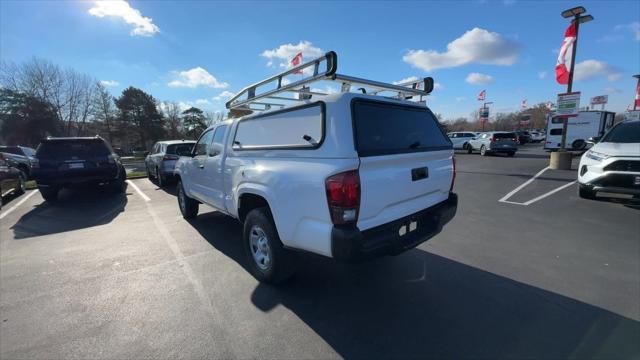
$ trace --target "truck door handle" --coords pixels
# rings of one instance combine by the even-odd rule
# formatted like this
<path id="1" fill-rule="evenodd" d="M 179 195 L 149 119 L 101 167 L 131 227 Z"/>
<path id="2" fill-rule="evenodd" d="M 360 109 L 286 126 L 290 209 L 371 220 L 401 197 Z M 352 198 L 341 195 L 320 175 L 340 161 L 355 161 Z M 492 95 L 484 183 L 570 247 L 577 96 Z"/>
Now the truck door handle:
<path id="1" fill-rule="evenodd" d="M 204 164 L 200 164 L 198 167 L 201 169 L 204 169 Z"/>
<path id="2" fill-rule="evenodd" d="M 412 180 L 413 181 L 421 180 L 422 179 L 428 178 L 428 168 L 426 167 L 423 167 L 419 168 L 415 168 L 411 170 Z"/>

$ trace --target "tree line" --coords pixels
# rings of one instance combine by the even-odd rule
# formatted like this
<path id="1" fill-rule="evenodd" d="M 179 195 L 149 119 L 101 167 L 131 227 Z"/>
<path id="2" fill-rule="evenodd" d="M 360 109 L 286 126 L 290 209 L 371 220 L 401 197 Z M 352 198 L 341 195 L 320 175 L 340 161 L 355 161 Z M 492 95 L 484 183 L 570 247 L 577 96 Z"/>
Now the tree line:
<path id="1" fill-rule="evenodd" d="M 154 142 L 163 139 L 194 139 L 210 125 L 223 119 L 224 114 L 207 112 L 195 107 L 182 110 L 176 102 L 160 102 L 151 95 L 140 89 L 133 87 L 126 88 L 118 97 L 114 97 L 103 84 L 88 76 L 72 69 L 65 69 L 47 60 L 36 58 L 20 64 L 4 62 L 0 63 L 0 143 L 8 145 L 19 145 L 36 146 L 43 137 L 50 136 L 90 136 L 99 135 L 109 140 L 113 146 L 121 148 L 127 151 L 136 148 L 149 149 Z"/>

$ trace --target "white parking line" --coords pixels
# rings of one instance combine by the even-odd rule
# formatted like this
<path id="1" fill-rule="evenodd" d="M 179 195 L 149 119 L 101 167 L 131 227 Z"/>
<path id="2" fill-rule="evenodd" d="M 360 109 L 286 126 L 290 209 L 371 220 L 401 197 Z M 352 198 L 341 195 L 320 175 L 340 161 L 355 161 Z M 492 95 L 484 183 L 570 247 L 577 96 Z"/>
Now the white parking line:
<path id="1" fill-rule="evenodd" d="M 569 183 L 559 187 L 546 193 L 526 202 L 521 205 L 529 205 L 533 203 L 551 195 L 568 187 L 577 183 L 577 180 L 576 180 Z"/>
<path id="2" fill-rule="evenodd" d="M 25 195 L 23 199 L 22 199 L 13 206 L 0 214 L 0 219 L 2 219 L 12 212 L 21 205 L 25 202 L 32 196 L 39 191 L 35 190 L 34 190 L 29 193 Z"/>
<path id="3" fill-rule="evenodd" d="M 127 183 L 134 188 L 139 195 L 147 202 L 151 200 L 148 196 L 141 191 L 131 180 L 126 180 Z"/>
<path id="4" fill-rule="evenodd" d="M 500 199 L 499 202 L 512 203 L 514 202 L 505 201 L 512 196 L 526 186 L 532 182 L 541 175 L 547 170 L 550 168 L 548 166 L 537 173 L 530 179 L 513 190 Z"/>

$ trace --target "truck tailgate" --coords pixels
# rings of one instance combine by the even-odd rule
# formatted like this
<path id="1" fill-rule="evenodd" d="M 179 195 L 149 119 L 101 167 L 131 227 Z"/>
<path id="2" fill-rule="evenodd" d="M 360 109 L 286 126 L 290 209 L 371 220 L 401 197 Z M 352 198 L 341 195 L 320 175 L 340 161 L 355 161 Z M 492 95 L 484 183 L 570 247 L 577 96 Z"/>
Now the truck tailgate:
<path id="1" fill-rule="evenodd" d="M 362 231 L 417 212 L 442 202 L 448 198 L 453 174 L 452 152 L 448 150 L 399 154 L 361 158 L 359 170 L 361 185 L 361 202 L 358 226 Z"/>

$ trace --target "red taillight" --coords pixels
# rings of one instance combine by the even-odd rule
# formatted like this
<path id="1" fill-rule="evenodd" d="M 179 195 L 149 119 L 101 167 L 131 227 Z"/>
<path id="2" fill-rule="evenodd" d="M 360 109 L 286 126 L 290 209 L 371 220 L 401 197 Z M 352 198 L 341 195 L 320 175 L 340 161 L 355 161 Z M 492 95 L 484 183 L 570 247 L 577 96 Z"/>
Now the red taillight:
<path id="1" fill-rule="evenodd" d="M 455 181 L 456 177 L 456 161 L 455 157 L 452 157 L 453 169 L 452 179 L 450 188 L 450 192 L 453 191 Z"/>
<path id="2" fill-rule="evenodd" d="M 360 202 L 360 180 L 358 170 L 353 170 L 334 175 L 326 179 L 325 184 L 328 204 L 332 221 L 334 225 L 339 225 L 352 224 L 357 221 Z"/>
<path id="3" fill-rule="evenodd" d="M 517 138 L 513 138 L 510 140 L 515 141 L 517 142 L 518 141 Z"/>
<path id="4" fill-rule="evenodd" d="M 165 156 L 164 155 L 162 159 L 163 161 L 174 160 L 178 160 L 179 158 L 179 156 L 175 155 L 166 155 Z"/>

